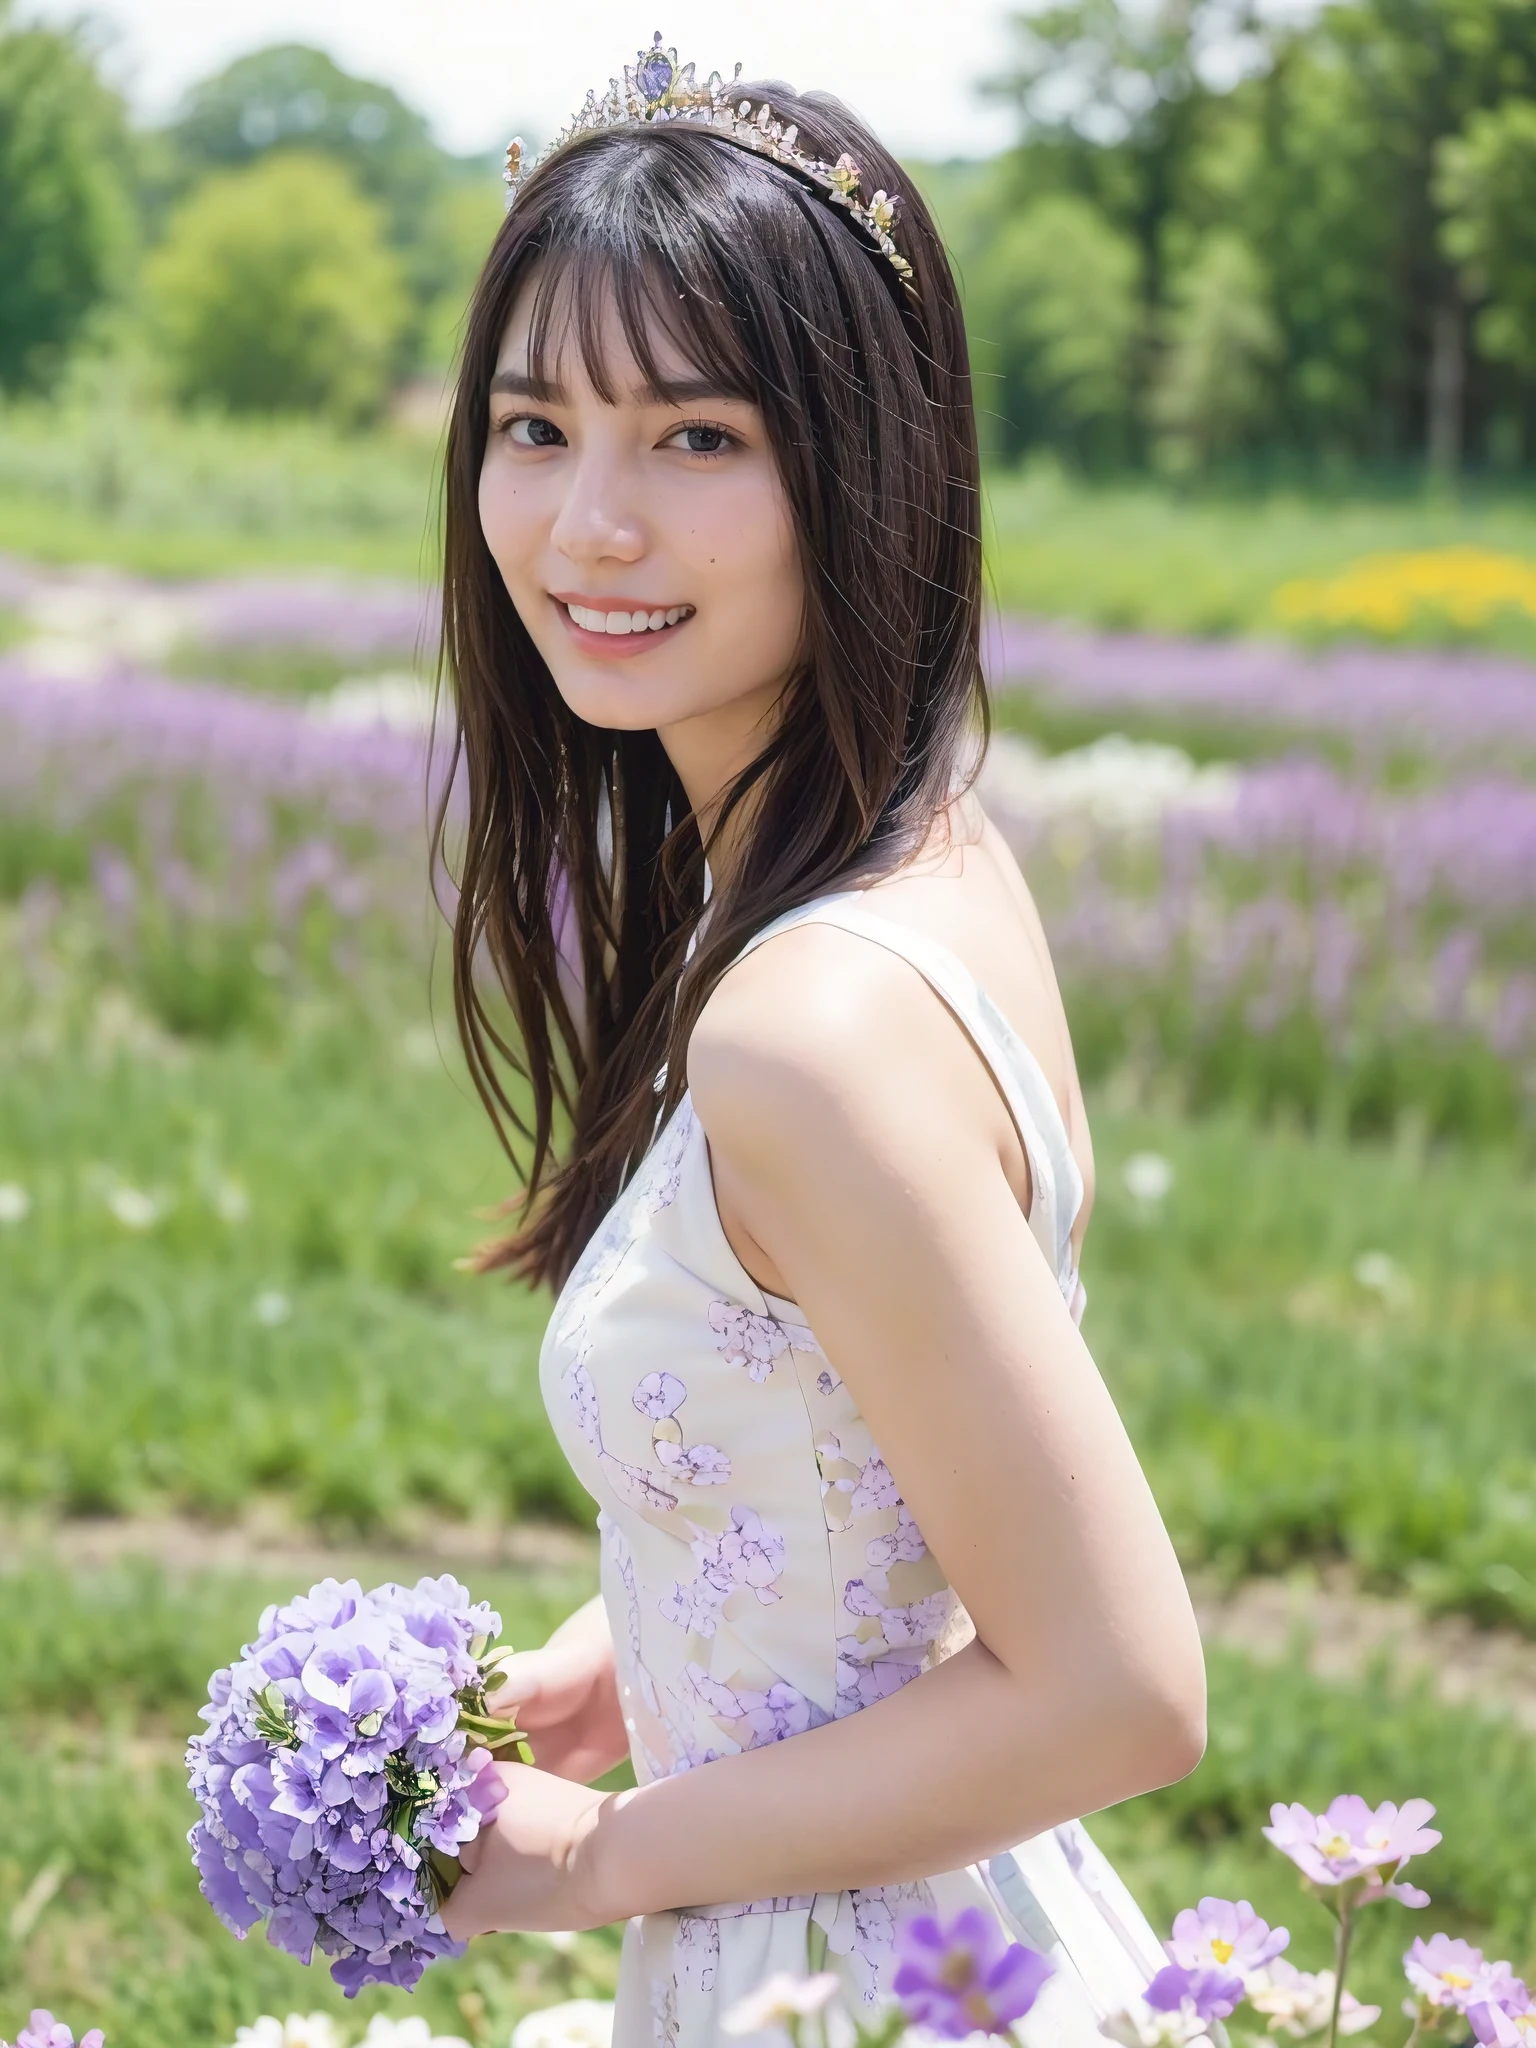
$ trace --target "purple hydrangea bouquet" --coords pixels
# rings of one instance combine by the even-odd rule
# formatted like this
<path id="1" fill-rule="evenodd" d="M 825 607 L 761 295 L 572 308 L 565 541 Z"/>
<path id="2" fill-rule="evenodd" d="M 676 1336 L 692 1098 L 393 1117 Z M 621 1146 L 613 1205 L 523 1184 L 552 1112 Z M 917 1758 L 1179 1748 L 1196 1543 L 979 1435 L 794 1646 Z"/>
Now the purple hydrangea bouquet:
<path id="1" fill-rule="evenodd" d="M 318 1945 L 348 1997 L 373 1982 L 412 1988 L 431 1959 L 463 1952 L 443 1928 L 439 1908 L 459 1876 L 458 1852 L 479 1833 L 506 1793 L 492 1763 L 500 1751 L 533 1760 L 520 1730 L 488 1709 L 511 1646 L 489 1647 L 501 1631 L 500 1617 L 450 1576 L 362 1591 L 359 1582 L 328 1579 L 288 1605 L 269 1607 L 237 1662 L 214 1672 L 201 1718 L 209 1725 L 189 1743 L 186 1764 L 201 1818 L 188 1834 L 204 1897 L 238 1939 L 264 1918 L 269 1942 L 308 1963 Z"/>

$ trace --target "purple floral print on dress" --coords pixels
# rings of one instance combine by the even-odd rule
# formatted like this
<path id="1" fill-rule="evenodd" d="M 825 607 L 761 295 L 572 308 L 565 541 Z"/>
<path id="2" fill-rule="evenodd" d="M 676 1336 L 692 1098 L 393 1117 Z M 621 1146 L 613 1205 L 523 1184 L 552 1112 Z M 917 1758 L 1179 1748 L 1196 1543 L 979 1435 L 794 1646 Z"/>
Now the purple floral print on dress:
<path id="1" fill-rule="evenodd" d="M 678 1918 L 674 1939 L 674 1973 L 679 1987 L 705 1994 L 713 1991 L 717 1977 L 720 1955 L 720 1924 L 717 1917 L 682 1913 Z"/>
<path id="2" fill-rule="evenodd" d="M 884 1604 L 878 1591 L 861 1579 L 853 1578 L 845 1584 L 843 1604 L 849 1612 L 867 1618 L 879 1618 L 886 1643 L 894 1647 L 929 1644 L 939 1636 L 949 1616 L 953 1595 L 946 1589 L 904 1606 L 889 1606 Z"/>
<path id="3" fill-rule="evenodd" d="M 897 1503 L 897 1527 L 891 1532 L 871 1539 L 866 1545 L 865 1558 L 871 1567 L 882 1573 L 898 1562 L 917 1562 L 927 1554 L 927 1547 L 921 1531 L 904 1503 Z"/>
<path id="4" fill-rule="evenodd" d="M 713 1538 L 700 1533 L 691 1544 L 699 1572 L 691 1582 L 678 1582 L 659 1604 L 663 1617 L 690 1632 L 712 1637 L 716 1632 L 720 1611 L 737 1586 L 750 1587 L 760 1605 L 774 1604 L 782 1597 L 776 1584 L 785 1563 L 785 1539 L 765 1526 L 754 1509 L 739 1506 L 732 1509 L 731 1526 Z"/>
<path id="5" fill-rule="evenodd" d="M 783 1327 L 774 1319 L 720 1299 L 710 1303 L 708 1318 L 717 1346 L 729 1363 L 745 1368 L 752 1381 L 762 1383 L 772 1374 L 775 1361 L 790 1345 Z"/>
<path id="6" fill-rule="evenodd" d="M 850 1502 L 851 1511 L 854 1516 L 903 1505 L 895 1483 L 878 1451 L 872 1451 L 863 1466 L 858 1483 L 853 1489 Z"/>
<path id="7" fill-rule="evenodd" d="M 686 1388 L 681 1380 L 668 1371 L 649 1373 L 639 1382 L 632 1397 L 633 1404 L 638 1412 L 653 1419 L 671 1418 L 686 1399 Z"/>
<path id="8" fill-rule="evenodd" d="M 731 1466 L 728 1457 L 714 1445 L 704 1444 L 688 1447 L 683 1443 L 681 1428 L 673 1419 L 688 1397 L 684 1383 L 668 1371 L 648 1373 L 636 1387 L 631 1399 L 635 1409 L 658 1424 L 653 1434 L 653 1449 L 659 1463 L 675 1478 L 698 1486 L 725 1484 L 731 1477 Z"/>
<path id="9" fill-rule="evenodd" d="M 780 1680 L 761 1690 L 738 1690 L 708 1676 L 696 1667 L 689 1667 L 689 1676 L 698 1695 L 712 1717 L 728 1726 L 732 1736 L 744 1750 L 761 1747 L 824 1724 L 828 1718 L 824 1711 L 791 1684 Z"/>
<path id="10" fill-rule="evenodd" d="M 617 1493 L 635 1505 L 661 1513 L 670 1513 L 678 1507 L 678 1497 L 664 1487 L 642 1468 L 620 1459 L 605 1450 L 600 1455 L 602 1465 Z"/>
<path id="11" fill-rule="evenodd" d="M 713 1445 L 701 1444 L 689 1447 L 658 1437 L 653 1446 L 658 1460 L 674 1476 L 698 1486 L 726 1484 L 731 1479 L 731 1464 L 727 1455 Z"/>
<path id="12" fill-rule="evenodd" d="M 602 1446 L 600 1417 L 597 1393 L 585 1363 L 579 1357 L 566 1368 L 563 1378 L 574 1415 L 581 1433 L 594 1448 L 601 1451 Z"/>
<path id="13" fill-rule="evenodd" d="M 827 1368 L 818 1374 L 816 1384 L 818 1392 L 825 1398 L 829 1397 L 841 1387 L 842 1383 L 839 1377 Z"/>

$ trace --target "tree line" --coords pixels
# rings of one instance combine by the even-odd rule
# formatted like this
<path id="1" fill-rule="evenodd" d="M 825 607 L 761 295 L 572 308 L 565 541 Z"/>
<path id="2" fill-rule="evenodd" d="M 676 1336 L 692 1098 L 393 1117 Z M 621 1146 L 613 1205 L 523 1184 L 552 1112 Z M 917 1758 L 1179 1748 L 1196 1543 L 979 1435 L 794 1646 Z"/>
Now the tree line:
<path id="1" fill-rule="evenodd" d="M 994 160 L 911 167 L 938 210 L 962 275 L 990 452 L 1004 459 L 1047 448 L 1092 471 L 1151 465 L 1180 473 L 1283 456 L 1313 466 L 1405 463 L 1518 471 L 1536 457 L 1536 0 L 1331 0 L 1304 21 L 1267 18 L 1253 0 L 1069 0 L 1013 17 L 1010 67 L 985 88 L 1017 110 L 1019 142 Z M 500 200 L 492 162 L 451 156 L 399 96 L 298 45 L 256 52 L 195 87 L 167 126 L 138 131 L 104 82 L 81 32 L 15 27 L 0 0 L 0 388 L 47 389 L 76 351 L 131 333 L 156 357 L 171 396 L 252 409 L 309 406 L 361 421 L 415 368 L 444 365 Z"/>

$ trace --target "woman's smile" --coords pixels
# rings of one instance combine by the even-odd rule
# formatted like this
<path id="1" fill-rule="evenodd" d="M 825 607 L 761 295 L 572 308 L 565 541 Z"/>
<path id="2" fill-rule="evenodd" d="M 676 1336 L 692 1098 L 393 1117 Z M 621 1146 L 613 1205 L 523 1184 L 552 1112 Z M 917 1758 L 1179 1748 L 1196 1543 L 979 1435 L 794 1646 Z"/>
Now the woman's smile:
<path id="1" fill-rule="evenodd" d="M 581 597 L 567 593 L 551 593 L 551 600 L 563 618 L 570 636 L 582 650 L 603 656 L 625 657 L 643 653 L 663 640 L 670 641 L 695 614 L 695 607 L 689 604 L 660 605 L 628 597 Z"/>

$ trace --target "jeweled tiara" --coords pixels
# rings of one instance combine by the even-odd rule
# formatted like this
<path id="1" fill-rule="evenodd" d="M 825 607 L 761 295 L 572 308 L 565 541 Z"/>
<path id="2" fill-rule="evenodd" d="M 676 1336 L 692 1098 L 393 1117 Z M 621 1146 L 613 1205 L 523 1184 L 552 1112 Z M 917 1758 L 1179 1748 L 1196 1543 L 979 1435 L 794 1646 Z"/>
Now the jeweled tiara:
<path id="1" fill-rule="evenodd" d="M 523 181 L 540 165 L 583 136 L 608 130 L 682 119 L 705 127 L 736 145 L 773 160 L 797 174 L 831 204 L 846 211 L 911 291 L 914 273 L 891 236 L 900 198 L 879 189 L 866 201 L 859 196 L 862 171 L 847 152 L 832 165 L 797 148 L 797 128 L 774 119 L 771 104 L 736 98 L 733 88 L 743 69 L 738 63 L 729 86 L 714 72 L 704 84 L 696 83 L 694 63 L 679 67 L 675 49 L 663 49 L 661 31 L 656 31 L 651 50 L 638 52 L 634 65 L 625 67 L 622 80 L 613 78 L 601 99 L 591 91 L 576 117 L 537 156 L 527 161 L 521 137 L 507 145 L 505 174 L 509 210 Z"/>

